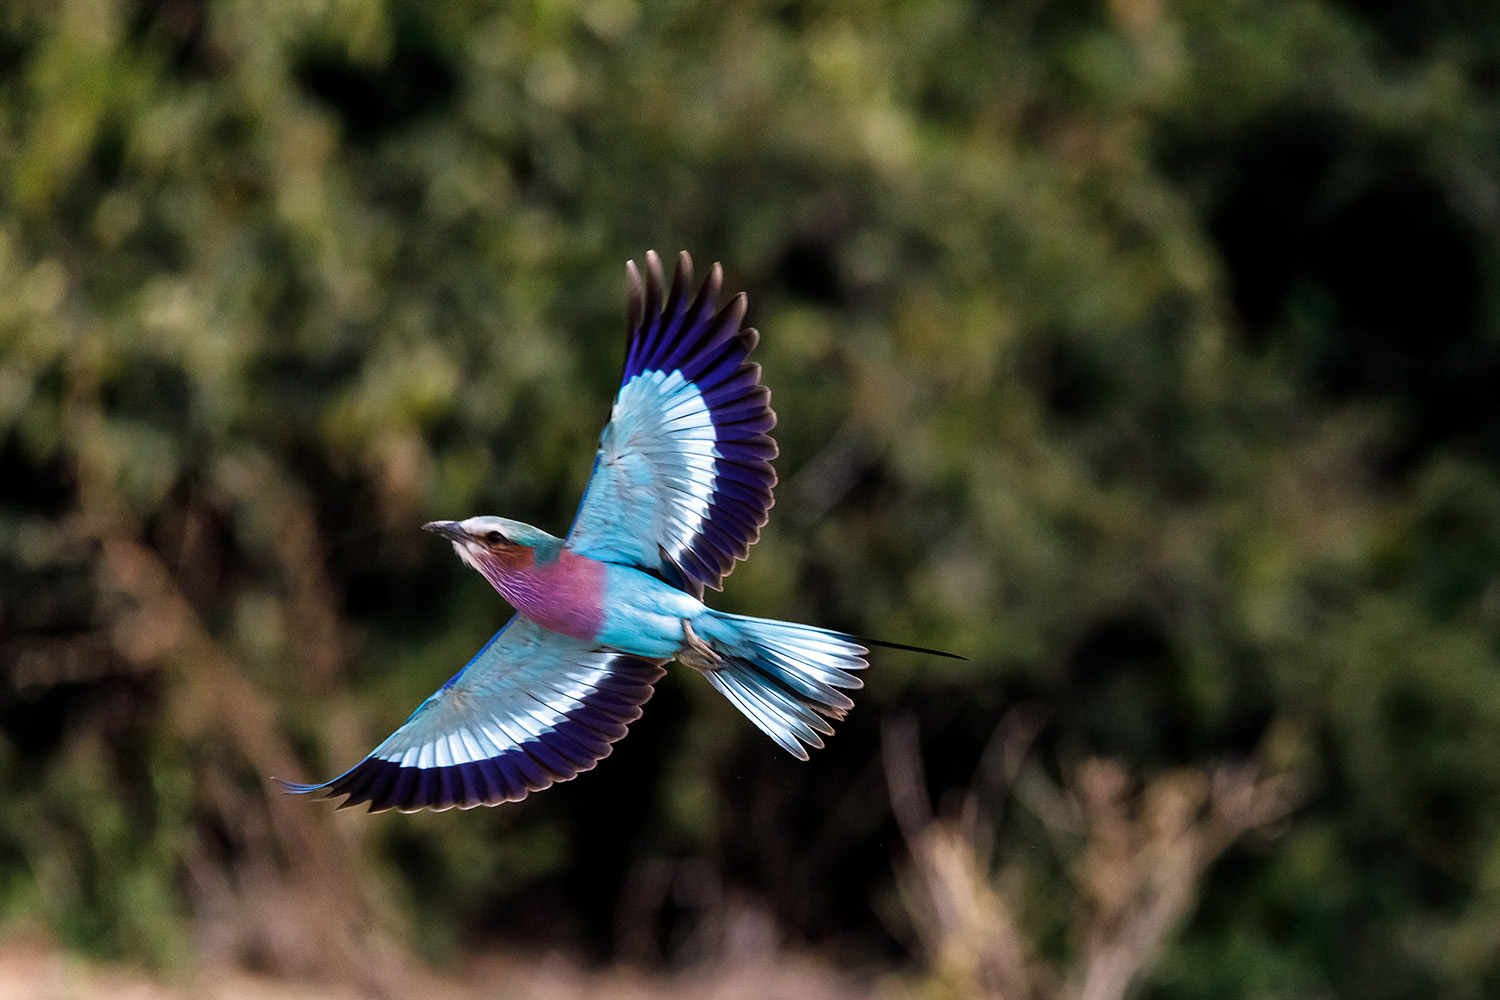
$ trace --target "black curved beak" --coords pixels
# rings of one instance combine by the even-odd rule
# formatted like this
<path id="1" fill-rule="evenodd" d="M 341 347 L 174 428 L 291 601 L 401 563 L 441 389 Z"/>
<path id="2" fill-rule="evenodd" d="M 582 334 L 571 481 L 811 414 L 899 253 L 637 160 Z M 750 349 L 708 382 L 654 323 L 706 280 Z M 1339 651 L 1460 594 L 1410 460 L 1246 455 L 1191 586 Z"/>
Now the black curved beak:
<path id="1" fill-rule="evenodd" d="M 452 521 L 434 521 L 423 524 L 422 529 L 431 532 L 451 541 L 458 542 L 467 540 L 467 535 L 458 522 Z"/>

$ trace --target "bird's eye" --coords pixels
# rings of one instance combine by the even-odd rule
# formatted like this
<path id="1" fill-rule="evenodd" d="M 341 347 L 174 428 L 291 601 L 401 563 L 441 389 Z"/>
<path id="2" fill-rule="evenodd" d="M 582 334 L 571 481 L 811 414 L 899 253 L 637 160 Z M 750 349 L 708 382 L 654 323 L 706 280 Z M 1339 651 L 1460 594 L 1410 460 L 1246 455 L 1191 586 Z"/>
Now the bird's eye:
<path id="1" fill-rule="evenodd" d="M 504 535 L 497 531 L 489 531 L 485 537 L 485 541 L 492 546 L 499 545 L 505 541 Z"/>

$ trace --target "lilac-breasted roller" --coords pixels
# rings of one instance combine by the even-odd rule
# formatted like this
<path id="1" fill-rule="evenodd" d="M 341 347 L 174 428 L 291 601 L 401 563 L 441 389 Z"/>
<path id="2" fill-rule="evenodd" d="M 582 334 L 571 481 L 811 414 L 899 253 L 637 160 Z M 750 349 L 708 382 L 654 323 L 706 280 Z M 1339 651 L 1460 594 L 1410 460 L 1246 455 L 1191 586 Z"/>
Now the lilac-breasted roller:
<path id="1" fill-rule="evenodd" d="M 284 785 L 291 792 L 347 796 L 341 807 L 369 802 L 371 811 L 461 808 L 512 801 L 593 768 L 638 716 L 670 659 L 697 669 L 750 720 L 790 753 L 804 760 L 854 704 L 844 691 L 861 687 L 867 641 L 817 627 L 720 613 L 702 603 L 704 587 L 716 588 L 758 538 L 772 503 L 775 416 L 757 364 L 747 361 L 759 334 L 741 326 L 748 302 L 742 292 L 717 309 L 723 271 L 717 263 L 695 297 L 691 297 L 692 263 L 683 252 L 668 290 L 657 254 L 650 252 L 644 285 L 633 262 L 628 264 L 629 336 L 623 378 L 596 455 L 591 481 L 567 538 L 494 515 L 427 523 L 424 528 L 450 540 L 460 558 L 483 575 L 517 612 L 462 670 L 419 706 L 407 721 L 358 765 L 322 785 Z"/>

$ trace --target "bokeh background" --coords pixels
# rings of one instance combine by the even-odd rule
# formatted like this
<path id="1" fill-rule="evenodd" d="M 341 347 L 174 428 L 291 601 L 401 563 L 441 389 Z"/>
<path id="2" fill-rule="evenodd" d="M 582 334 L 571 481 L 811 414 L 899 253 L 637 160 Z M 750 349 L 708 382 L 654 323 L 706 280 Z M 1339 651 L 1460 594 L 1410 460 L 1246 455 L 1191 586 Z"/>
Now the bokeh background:
<path id="1" fill-rule="evenodd" d="M 413 975 L 518 996 L 542 959 L 547 995 L 736 987 L 750 995 L 1226 998 L 1496 996 L 1500 975 L 1500 8 L 1483 0 L 1344 3 L 1307 0 L 1079 0 L 687 3 L 680 0 L 11 0 L 0 15 L 0 956 L 24 949 L 170 984 L 209 969 L 368 995 L 401 995 Z M 764 538 L 716 603 L 964 653 L 966 663 L 878 650 L 857 709 L 810 764 L 785 756 L 689 670 L 672 672 L 631 734 L 597 770 L 520 804 L 463 813 L 371 816 L 276 794 L 266 778 L 323 779 L 354 763 L 472 654 L 509 613 L 421 522 L 497 512 L 562 531 L 584 485 L 624 352 L 623 262 L 649 249 L 725 263 L 727 290 L 746 290 L 781 425 L 778 500 Z"/>

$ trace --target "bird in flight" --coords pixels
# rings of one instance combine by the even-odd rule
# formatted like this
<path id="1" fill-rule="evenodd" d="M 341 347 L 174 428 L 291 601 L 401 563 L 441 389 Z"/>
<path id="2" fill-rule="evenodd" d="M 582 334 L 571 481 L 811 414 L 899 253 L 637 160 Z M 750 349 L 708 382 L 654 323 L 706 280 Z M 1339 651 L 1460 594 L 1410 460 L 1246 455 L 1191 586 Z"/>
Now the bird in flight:
<path id="1" fill-rule="evenodd" d="M 628 730 L 672 658 L 699 671 L 756 726 L 804 761 L 854 704 L 844 691 L 861 687 L 868 643 L 950 656 L 936 651 L 864 639 L 812 626 L 720 613 L 702 603 L 704 587 L 716 588 L 757 539 L 773 502 L 775 443 L 768 433 L 777 422 L 757 364 L 745 360 L 759 340 L 755 328 L 741 328 L 748 302 L 743 292 L 718 308 L 723 272 L 717 263 L 694 297 L 692 259 L 682 252 L 669 288 L 656 253 L 647 253 L 645 283 L 633 262 L 627 263 L 629 338 L 622 381 L 596 454 L 593 473 L 568 537 L 562 539 L 530 525 L 492 515 L 428 523 L 422 527 L 450 541 L 461 560 L 482 574 L 517 612 L 465 667 L 419 706 L 402 726 L 352 769 L 322 784 L 280 783 L 288 792 L 344 796 L 341 808 L 368 802 L 371 811 L 467 808 L 516 800 L 592 768 Z"/>

